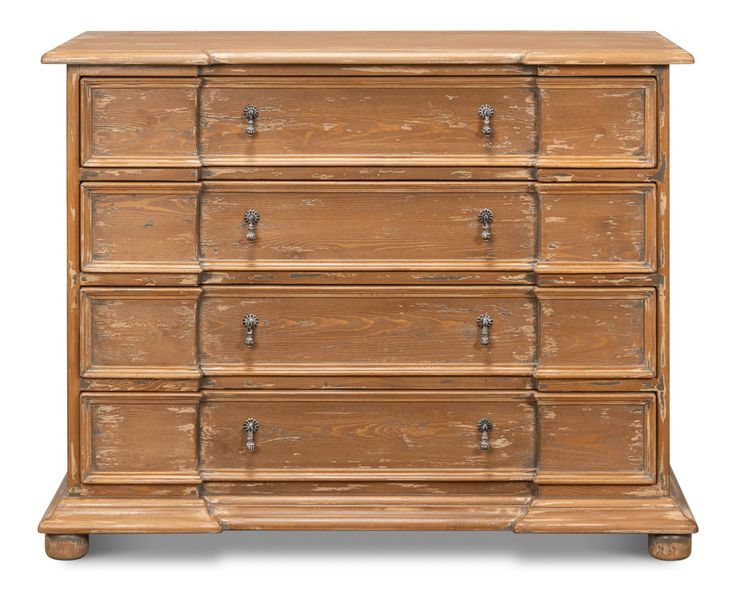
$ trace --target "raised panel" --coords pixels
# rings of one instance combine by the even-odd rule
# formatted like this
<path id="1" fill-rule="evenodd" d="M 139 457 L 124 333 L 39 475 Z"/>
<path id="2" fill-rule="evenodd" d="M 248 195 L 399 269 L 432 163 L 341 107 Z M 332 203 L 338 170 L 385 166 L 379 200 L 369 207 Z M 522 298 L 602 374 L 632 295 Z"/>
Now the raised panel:
<path id="1" fill-rule="evenodd" d="M 538 184 L 540 202 L 539 261 L 536 271 L 551 273 L 636 273 L 656 271 L 656 192 L 654 184 L 550 184 Z"/>
<path id="2" fill-rule="evenodd" d="M 199 183 L 83 183 L 81 195 L 82 226 L 81 237 L 82 270 L 88 272 L 198 272 L 198 205 Z"/>
<path id="3" fill-rule="evenodd" d="M 122 394 L 90 393 L 82 394 L 82 451 L 83 479 L 87 483 L 198 483 L 199 477 L 197 462 L 197 421 L 199 394 L 156 394 L 130 392 Z"/>
<path id="4" fill-rule="evenodd" d="M 540 483 L 559 484 L 650 483 L 655 482 L 656 448 L 656 415 L 655 396 L 650 393 L 609 393 L 605 394 L 538 394 L 539 414 L 539 468 L 536 481 Z"/>
<path id="5" fill-rule="evenodd" d="M 656 291 L 649 288 L 588 289 L 538 288 L 539 310 L 539 366 L 535 375 L 544 378 L 591 377 L 653 377 L 656 373 Z"/>
<path id="6" fill-rule="evenodd" d="M 529 375 L 533 370 L 536 353 L 536 305 L 531 288 L 515 287 L 434 288 L 418 287 L 281 287 L 208 287 L 204 288 L 200 311 L 200 355 L 203 372 L 207 375 L 278 375 L 282 374 L 371 375 L 411 374 L 416 375 Z M 490 314 L 494 319 L 489 346 L 482 346 L 477 320 L 481 314 Z M 255 314 L 259 320 L 253 347 L 246 346 L 243 319 L 246 314 Z"/>
<path id="7" fill-rule="evenodd" d="M 536 256 L 537 196 L 532 185 L 524 183 L 321 183 L 261 183 L 209 182 L 204 184 L 201 207 L 201 248 L 203 269 L 210 270 L 287 269 L 380 269 L 509 270 L 532 269 Z M 478 213 L 485 207 L 493 212 L 490 240 L 482 240 Z M 255 241 L 247 240 L 244 213 L 252 209 L 259 213 Z"/>
<path id="8" fill-rule="evenodd" d="M 196 327 L 197 299 L 201 290 L 195 288 L 187 289 L 162 288 L 142 289 L 87 288 L 82 290 L 81 343 L 81 371 L 84 378 L 115 378 L 146 377 L 195 378 L 201 375 L 197 364 Z"/>
<path id="9" fill-rule="evenodd" d="M 201 92 L 200 142 L 202 163 L 206 165 L 242 166 L 268 164 L 285 165 L 442 165 L 527 166 L 533 163 L 536 150 L 537 105 L 534 94 L 534 79 L 527 77 L 395 77 L 223 77 L 205 78 Z M 492 137 L 484 138 L 478 108 L 488 102 L 495 108 Z M 260 110 L 254 137 L 247 137 L 243 109 L 247 104 L 255 104 Z"/>
<path id="10" fill-rule="evenodd" d="M 596 167 L 609 168 L 624 167 L 643 168 L 657 166 L 657 128 L 656 79 L 643 77 L 619 78 L 538 78 L 540 107 L 539 166 L 552 167 Z"/>
<path id="11" fill-rule="evenodd" d="M 277 392 L 207 393 L 201 408 L 200 457 L 203 480 L 370 480 L 531 480 L 536 466 L 536 414 L 531 393 L 435 392 Z M 247 452 L 243 422 L 250 417 L 258 419 L 260 429 L 254 434 L 255 452 Z M 489 450 L 481 450 L 478 422 L 483 417 L 493 420 Z"/>
<path id="12" fill-rule="evenodd" d="M 81 107 L 80 112 L 81 166 L 122 167 L 142 166 L 177 167 L 198 166 L 197 143 L 197 92 L 200 82 L 198 78 L 82 78 L 80 93 Z"/>

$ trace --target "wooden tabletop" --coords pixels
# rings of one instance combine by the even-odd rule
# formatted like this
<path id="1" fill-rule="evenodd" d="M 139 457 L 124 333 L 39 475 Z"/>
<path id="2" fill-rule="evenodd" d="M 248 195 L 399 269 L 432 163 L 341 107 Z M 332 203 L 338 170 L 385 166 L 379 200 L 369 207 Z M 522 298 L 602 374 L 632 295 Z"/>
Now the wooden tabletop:
<path id="1" fill-rule="evenodd" d="M 119 64 L 147 65 L 280 64 L 476 64 L 573 65 L 646 65 L 692 63 L 694 58 L 689 53 L 656 32 L 568 32 L 560 31 L 366 32 L 127 32 L 86 32 L 44 54 L 42 63 L 114 65 Z"/>

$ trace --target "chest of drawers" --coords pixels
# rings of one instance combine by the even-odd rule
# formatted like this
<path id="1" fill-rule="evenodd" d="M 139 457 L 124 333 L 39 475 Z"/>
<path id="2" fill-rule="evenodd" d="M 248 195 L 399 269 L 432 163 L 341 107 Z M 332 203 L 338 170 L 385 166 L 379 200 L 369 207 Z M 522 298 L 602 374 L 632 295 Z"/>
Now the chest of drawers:
<path id="1" fill-rule="evenodd" d="M 77 558 L 87 553 L 89 534 L 125 532 L 216 532 L 226 529 L 510 529 L 516 532 L 636 532 L 649 534 L 649 551 L 659 559 L 685 558 L 697 527 L 670 469 L 668 347 L 668 64 L 692 62 L 691 55 L 656 33 L 416 32 L 403 33 L 85 33 L 43 56 L 45 62 L 68 64 L 68 468 L 60 488 L 40 525 L 50 557 Z"/>

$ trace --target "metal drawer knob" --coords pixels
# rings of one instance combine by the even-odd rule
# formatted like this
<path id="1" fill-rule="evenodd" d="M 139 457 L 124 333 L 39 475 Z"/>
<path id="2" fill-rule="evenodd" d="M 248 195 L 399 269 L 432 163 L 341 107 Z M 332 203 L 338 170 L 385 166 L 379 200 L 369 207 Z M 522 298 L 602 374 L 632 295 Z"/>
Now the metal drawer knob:
<path id="1" fill-rule="evenodd" d="M 251 347 L 255 344 L 254 341 L 254 331 L 259 323 L 258 318 L 255 314 L 249 313 L 244 316 L 243 320 L 243 324 L 246 330 L 245 342 L 246 346 Z"/>
<path id="2" fill-rule="evenodd" d="M 252 241 L 256 241 L 256 226 L 260 220 L 260 215 L 258 211 L 251 209 L 244 213 L 244 217 L 247 227 L 247 240 Z"/>
<path id="3" fill-rule="evenodd" d="M 490 329 L 493 324 L 493 319 L 487 314 L 483 314 L 477 318 L 477 323 L 481 330 L 481 334 L 480 343 L 483 346 L 488 346 L 490 342 L 489 333 Z"/>
<path id="4" fill-rule="evenodd" d="M 492 129 L 490 123 L 490 121 L 494 113 L 494 110 L 492 106 L 488 104 L 484 104 L 479 107 L 478 113 L 483 122 L 482 132 L 484 137 L 490 137 L 492 133 Z"/>
<path id="5" fill-rule="evenodd" d="M 249 137 L 254 136 L 256 131 L 255 126 L 255 122 L 259 116 L 259 110 L 254 104 L 249 104 L 244 107 L 243 114 L 247 122 L 246 133 Z"/>
<path id="6" fill-rule="evenodd" d="M 244 422 L 243 427 L 246 433 L 246 450 L 249 452 L 254 452 L 256 448 L 254 437 L 255 433 L 259 430 L 259 425 L 258 421 L 254 418 L 249 418 Z"/>
<path id="7" fill-rule="evenodd" d="M 478 431 L 481 432 L 481 437 L 480 450 L 487 451 L 490 447 L 490 443 L 489 434 L 493 427 L 492 421 L 489 418 L 485 417 L 480 419 L 477 426 Z"/>
<path id="8" fill-rule="evenodd" d="M 480 222 L 482 229 L 481 236 L 482 240 L 487 241 L 491 239 L 490 225 L 494 218 L 493 212 L 490 209 L 484 208 L 478 212 L 478 221 Z"/>

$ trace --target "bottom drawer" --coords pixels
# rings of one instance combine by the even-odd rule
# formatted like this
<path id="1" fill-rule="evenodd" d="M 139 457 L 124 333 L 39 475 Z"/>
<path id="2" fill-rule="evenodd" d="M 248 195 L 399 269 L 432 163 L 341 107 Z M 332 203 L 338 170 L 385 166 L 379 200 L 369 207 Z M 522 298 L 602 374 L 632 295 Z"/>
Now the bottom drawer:
<path id="1" fill-rule="evenodd" d="M 532 393 L 428 392 L 293 393 L 276 393 L 209 394 L 201 406 L 200 463 L 203 480 L 387 479 L 392 480 L 532 480 L 536 464 L 536 415 Z M 255 450 L 247 451 L 247 434 L 243 423 L 250 418 L 258 420 L 258 430 L 252 436 Z M 486 418 L 491 421 L 487 449 L 482 449 L 483 436 L 478 423 Z"/>
<path id="2" fill-rule="evenodd" d="M 202 481 L 367 480 L 458 481 L 533 481 L 546 484 L 653 484 L 656 476 L 656 396 L 651 393 L 539 393 L 528 391 L 338 391 L 263 391 L 194 393 L 92 392 L 82 394 L 81 421 L 81 462 L 85 484 L 196 483 Z M 484 434 L 478 424 L 485 418 L 491 420 L 487 434 L 487 449 L 483 449 Z M 243 425 L 253 417 L 259 428 L 249 434 Z"/>

